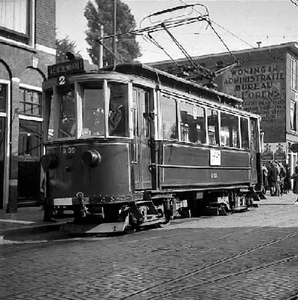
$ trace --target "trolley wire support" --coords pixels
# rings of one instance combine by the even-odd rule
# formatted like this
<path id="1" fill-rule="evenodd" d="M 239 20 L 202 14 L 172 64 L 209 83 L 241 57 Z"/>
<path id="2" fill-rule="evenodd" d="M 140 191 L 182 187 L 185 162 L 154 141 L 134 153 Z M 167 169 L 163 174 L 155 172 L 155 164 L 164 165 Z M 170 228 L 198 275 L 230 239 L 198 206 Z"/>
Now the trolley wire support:
<path id="1" fill-rule="evenodd" d="M 167 55 L 177 68 L 172 72 L 176 75 L 186 79 L 195 81 L 205 79 L 209 80 L 212 87 L 213 80 L 219 75 L 234 67 L 239 65 L 240 63 L 230 50 L 221 37 L 215 29 L 210 18 L 208 9 L 205 5 L 197 3 L 198 4 L 188 4 L 177 6 L 156 12 L 145 17 L 144 17 L 140 23 L 140 28 L 127 32 L 123 32 L 111 35 L 107 35 L 95 40 L 97 42 L 105 48 L 108 52 L 112 54 L 116 61 L 122 62 L 108 47 L 104 45 L 104 40 L 119 37 L 130 35 L 134 36 L 141 35 L 145 40 L 149 41 Z M 170 30 L 182 26 L 191 25 L 202 21 L 207 22 L 208 25 L 226 48 L 233 58 L 234 62 L 224 67 L 217 71 L 213 72 L 209 69 L 202 66 L 193 60 L 191 56 Z M 190 65 L 191 66 L 179 65 L 176 61 L 162 45 L 153 36 L 154 33 L 160 32 L 161 31 L 166 32 L 174 43 L 186 58 Z M 142 24 L 146 21 L 152 24 L 142 28 Z M 201 7 L 206 11 L 202 14 L 196 7 Z M 159 17 L 164 17 L 162 21 L 158 20 L 154 21 Z"/>

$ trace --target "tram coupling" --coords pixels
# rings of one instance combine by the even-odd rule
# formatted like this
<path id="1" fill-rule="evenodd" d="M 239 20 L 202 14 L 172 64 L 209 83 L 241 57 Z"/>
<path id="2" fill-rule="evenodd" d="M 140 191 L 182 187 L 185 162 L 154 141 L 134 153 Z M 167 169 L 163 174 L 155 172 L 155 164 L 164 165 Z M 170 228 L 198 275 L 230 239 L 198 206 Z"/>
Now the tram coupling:
<path id="1" fill-rule="evenodd" d="M 80 205 L 80 209 L 81 217 L 83 218 L 87 216 L 89 214 L 90 214 L 87 207 L 86 206 L 84 202 L 85 202 L 84 199 L 84 193 L 82 192 L 78 192 L 76 195 L 77 198 Z"/>

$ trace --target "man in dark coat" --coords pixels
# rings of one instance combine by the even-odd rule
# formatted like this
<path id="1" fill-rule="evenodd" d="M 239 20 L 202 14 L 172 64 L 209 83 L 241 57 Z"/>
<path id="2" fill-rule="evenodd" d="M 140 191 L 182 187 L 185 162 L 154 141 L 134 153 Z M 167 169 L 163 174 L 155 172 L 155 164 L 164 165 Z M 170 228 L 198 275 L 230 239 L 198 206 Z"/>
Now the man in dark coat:
<path id="1" fill-rule="evenodd" d="M 298 162 L 297 160 L 294 173 L 291 177 L 291 179 L 294 179 L 293 192 L 294 194 L 298 194 Z M 298 203 L 298 197 L 295 202 L 295 204 Z"/>
<path id="2" fill-rule="evenodd" d="M 268 181 L 270 189 L 270 195 L 272 196 L 276 196 L 277 191 L 276 184 L 277 184 L 278 170 L 272 162 L 271 161 L 269 166 L 268 173 Z"/>

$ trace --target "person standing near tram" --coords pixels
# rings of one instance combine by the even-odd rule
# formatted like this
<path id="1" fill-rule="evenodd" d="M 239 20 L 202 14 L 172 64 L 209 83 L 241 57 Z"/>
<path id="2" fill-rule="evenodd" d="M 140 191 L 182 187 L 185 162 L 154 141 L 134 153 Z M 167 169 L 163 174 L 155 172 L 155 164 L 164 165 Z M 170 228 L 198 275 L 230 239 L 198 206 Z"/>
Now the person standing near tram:
<path id="1" fill-rule="evenodd" d="M 289 164 L 286 164 L 285 166 L 286 176 L 285 174 L 284 185 L 284 193 L 286 194 L 290 191 L 291 187 L 291 175 L 290 168 Z"/>
<path id="2" fill-rule="evenodd" d="M 265 162 L 264 162 L 261 168 L 262 172 L 263 180 L 263 189 L 262 191 L 264 195 L 265 195 L 268 188 L 268 169 Z"/>
<path id="3" fill-rule="evenodd" d="M 294 173 L 291 177 L 291 179 L 293 179 L 294 180 L 293 191 L 294 194 L 298 194 L 298 162 L 297 160 L 295 168 Z M 295 202 L 295 204 L 298 204 L 298 197 Z"/>
<path id="4" fill-rule="evenodd" d="M 275 166 L 273 162 L 270 162 L 268 172 L 268 181 L 270 189 L 270 195 L 272 196 L 276 196 L 277 194 L 277 188 L 278 170 L 276 166 Z"/>

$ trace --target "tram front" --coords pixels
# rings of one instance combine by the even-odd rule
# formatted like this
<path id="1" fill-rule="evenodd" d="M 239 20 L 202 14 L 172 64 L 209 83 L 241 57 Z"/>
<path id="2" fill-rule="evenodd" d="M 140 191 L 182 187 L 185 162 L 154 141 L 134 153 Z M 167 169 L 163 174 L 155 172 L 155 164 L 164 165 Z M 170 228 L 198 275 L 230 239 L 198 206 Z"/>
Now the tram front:
<path id="1" fill-rule="evenodd" d="M 73 210 L 77 218 L 87 213 L 100 218 L 116 221 L 119 216 L 118 212 L 122 205 L 132 200 L 130 160 L 131 151 L 129 118 L 130 106 L 129 80 L 124 76 L 111 73 L 68 74 L 67 76 L 58 70 L 53 76 L 44 82 L 43 91 L 44 106 L 43 110 L 44 124 L 44 138 L 45 154 L 42 158 L 41 162 L 44 172 L 45 212 L 45 220 L 66 210 Z"/>

